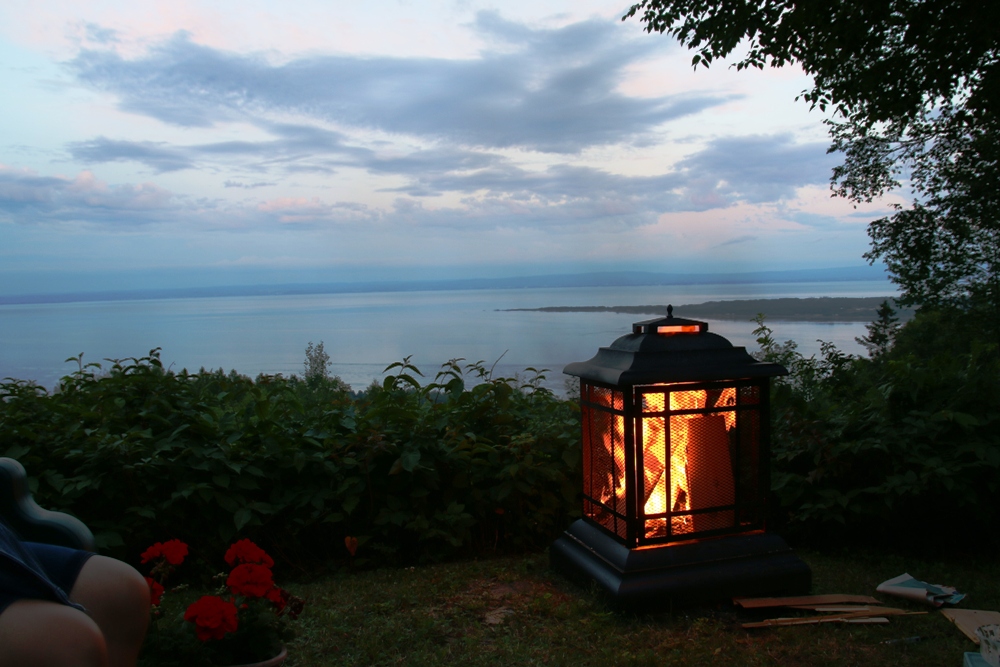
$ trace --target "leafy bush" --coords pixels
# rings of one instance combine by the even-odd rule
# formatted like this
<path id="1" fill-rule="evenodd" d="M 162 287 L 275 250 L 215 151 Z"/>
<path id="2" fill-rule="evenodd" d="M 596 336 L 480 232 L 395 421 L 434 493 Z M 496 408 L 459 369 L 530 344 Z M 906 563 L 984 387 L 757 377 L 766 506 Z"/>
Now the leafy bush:
<path id="1" fill-rule="evenodd" d="M 0 383 L 0 453 L 20 459 L 29 472 L 32 489 L 41 505 L 79 515 L 93 529 L 101 549 L 132 561 L 145 543 L 180 537 L 201 553 L 220 550 L 239 533 L 253 538 L 281 559 L 300 565 L 346 556 L 345 537 L 357 537 L 359 561 L 369 558 L 411 560 L 543 546 L 577 514 L 580 473 L 577 409 L 540 387 L 541 374 L 526 382 L 494 377 L 479 363 L 462 368 L 458 360 L 447 364 L 434 382 L 421 386 L 409 361 L 393 364 L 383 384 L 355 397 L 338 378 L 261 376 L 256 379 L 222 371 L 174 372 L 164 369 L 156 349 L 148 357 L 116 361 L 107 369 L 84 363 L 52 393 L 19 380 Z M 482 382 L 467 388 L 464 376 L 471 372 Z"/>
<path id="2" fill-rule="evenodd" d="M 847 355 L 824 343 L 820 358 L 804 358 L 791 343 L 777 344 L 761 318 L 757 332 L 762 357 L 786 364 L 792 375 L 775 383 L 773 398 L 773 489 L 791 524 L 811 534 L 868 539 L 908 540 L 913 545 L 945 531 L 949 542 L 981 540 L 1000 528 L 1000 356 L 997 345 L 978 328 L 974 314 L 957 310 L 919 311 L 916 318 L 897 330 L 893 325 L 891 308 L 869 327 L 870 359 Z"/>
<path id="3" fill-rule="evenodd" d="M 312 347 L 315 373 L 306 378 L 273 376 L 248 377 L 220 371 L 172 372 L 163 368 L 156 349 L 146 357 L 112 362 L 108 368 L 83 363 L 51 393 L 22 380 L 0 382 L 0 453 L 23 461 L 40 504 L 79 515 L 94 529 L 101 549 L 130 561 L 151 542 L 180 537 L 202 554 L 220 550 L 238 534 L 255 540 L 284 562 L 303 568 L 331 560 L 398 562 L 541 548 L 580 513 L 581 470 L 578 408 L 541 387 L 542 373 L 528 368 L 529 379 L 497 378 L 481 363 L 450 362 L 426 385 L 408 358 L 391 365 L 383 382 L 356 394 L 337 378 L 326 376 L 322 346 Z M 775 381 L 772 396 L 772 483 L 779 520 L 802 534 L 877 539 L 927 535 L 948 527 L 948 541 L 1000 532 L 1000 354 L 986 327 L 969 311 L 923 311 L 900 329 L 887 304 L 865 338 L 870 358 L 847 355 L 825 342 L 818 358 L 801 356 L 793 342 L 779 343 L 761 318 L 758 322 L 759 357 L 787 365 L 792 374 Z"/>

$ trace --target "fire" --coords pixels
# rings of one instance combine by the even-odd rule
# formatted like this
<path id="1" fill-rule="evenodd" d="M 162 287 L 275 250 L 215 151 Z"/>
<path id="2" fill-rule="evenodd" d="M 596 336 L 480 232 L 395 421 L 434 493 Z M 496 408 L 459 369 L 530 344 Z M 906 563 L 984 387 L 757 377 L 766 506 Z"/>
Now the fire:
<path id="1" fill-rule="evenodd" d="M 665 417 L 648 417 L 643 420 L 644 511 L 647 516 L 675 512 L 686 512 L 692 509 L 692 481 L 697 479 L 695 492 L 703 502 L 697 504 L 703 507 L 732 503 L 732 476 L 722 481 L 722 488 L 706 490 L 708 486 L 720 486 L 717 473 L 707 484 L 702 482 L 706 461 L 699 461 L 701 469 L 689 470 L 693 458 L 698 458 L 706 443 L 712 450 L 723 446 L 728 452 L 728 432 L 735 427 L 735 414 L 732 410 L 719 413 L 676 415 L 670 416 L 669 443 L 669 475 L 666 458 L 668 436 Z M 727 388 L 708 406 L 709 392 L 700 390 L 670 392 L 670 410 L 692 410 L 735 405 L 735 389 Z M 690 515 L 670 517 L 672 534 L 686 534 L 698 530 L 699 517 Z M 657 412 L 665 410 L 665 394 L 651 393 L 645 395 L 644 412 Z M 647 537 L 666 535 L 667 518 L 647 519 L 646 526 Z"/>
<path id="2" fill-rule="evenodd" d="M 651 392 L 643 394 L 643 413 L 664 412 L 667 394 L 670 411 L 709 410 L 701 413 L 642 417 L 642 504 L 646 517 L 676 513 L 681 515 L 646 519 L 646 537 L 662 537 L 667 535 L 670 520 L 670 535 L 681 535 L 732 526 L 733 510 L 688 514 L 692 510 L 732 505 L 736 499 L 730 451 L 730 433 L 736 427 L 735 387 L 715 391 L 699 390 Z M 627 515 L 626 498 L 625 424 L 623 415 L 611 414 L 611 429 L 604 430 L 602 464 L 595 463 L 603 478 L 598 485 L 597 499 L 620 515 Z"/>
<path id="3" fill-rule="evenodd" d="M 618 511 L 623 511 L 625 507 L 626 481 L 625 464 L 624 429 L 624 418 L 615 414 L 614 421 L 613 436 L 611 442 L 605 442 L 614 462 L 613 471 L 617 473 L 616 475 L 609 471 L 610 480 L 613 484 L 608 484 L 601 500 L 605 503 L 611 505 Z M 611 489 L 615 497 L 615 502 L 611 502 Z"/>

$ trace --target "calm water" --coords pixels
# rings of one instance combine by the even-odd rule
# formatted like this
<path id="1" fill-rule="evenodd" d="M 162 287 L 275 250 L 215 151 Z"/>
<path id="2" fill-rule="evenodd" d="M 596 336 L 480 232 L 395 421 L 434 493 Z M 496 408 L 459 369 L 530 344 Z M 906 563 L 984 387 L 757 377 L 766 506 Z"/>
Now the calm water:
<path id="1" fill-rule="evenodd" d="M 630 331 L 632 321 L 654 317 L 597 313 L 499 312 L 503 309 L 551 306 L 674 304 L 677 316 L 684 316 L 682 304 L 728 299 L 828 296 L 880 296 L 895 293 L 886 281 L 852 282 L 593 288 L 569 288 L 235 297 L 0 306 L 0 376 L 32 380 L 49 388 L 76 367 L 65 358 L 84 351 L 84 362 L 146 355 L 153 347 L 161 347 L 163 363 L 176 369 L 223 368 L 254 376 L 260 373 L 302 373 L 306 343 L 323 341 L 333 364 L 331 371 L 359 390 L 381 376 L 385 366 L 408 355 L 431 378 L 441 364 L 452 357 L 497 364 L 495 372 L 510 375 L 529 366 L 552 369 L 547 385 L 558 390 L 563 386 L 562 367 L 568 362 L 589 359 L 601 346 Z M 817 339 L 835 342 L 843 351 L 860 352 L 854 338 L 865 333 L 863 323 L 770 323 L 779 340 L 794 339 L 805 354 L 818 353 Z M 754 350 L 751 322 L 711 321 L 709 329 Z"/>

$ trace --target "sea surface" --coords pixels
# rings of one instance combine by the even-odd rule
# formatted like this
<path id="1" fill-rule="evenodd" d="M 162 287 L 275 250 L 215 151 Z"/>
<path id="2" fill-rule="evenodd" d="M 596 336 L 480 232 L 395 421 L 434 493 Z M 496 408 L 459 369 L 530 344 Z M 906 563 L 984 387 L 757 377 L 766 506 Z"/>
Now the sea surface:
<path id="1" fill-rule="evenodd" d="M 306 344 L 323 342 L 332 362 L 331 371 L 358 390 L 381 378 L 386 365 L 409 356 L 430 382 L 442 363 L 454 358 L 484 362 L 496 375 L 513 376 L 528 367 L 548 369 L 545 385 L 561 394 L 565 382 L 561 369 L 569 362 L 588 359 L 619 336 L 630 332 L 632 322 L 654 316 L 605 313 L 504 312 L 504 309 L 555 306 L 675 305 L 675 316 L 684 317 L 683 304 L 734 299 L 835 296 L 888 296 L 896 293 L 887 281 L 849 281 L 841 282 L 657 286 L 653 287 L 557 288 L 223 297 L 14 305 L 0 305 L 0 377 L 29 380 L 51 389 L 77 365 L 63 360 L 82 352 L 84 363 L 143 356 L 158 346 L 165 366 L 190 370 L 221 368 L 247 374 L 302 374 Z M 846 352 L 862 353 L 854 338 L 865 334 L 863 323 L 774 322 L 769 322 L 778 340 L 795 340 L 804 354 L 819 353 L 819 340 L 830 341 Z M 709 321 L 710 330 L 754 351 L 753 322 Z"/>

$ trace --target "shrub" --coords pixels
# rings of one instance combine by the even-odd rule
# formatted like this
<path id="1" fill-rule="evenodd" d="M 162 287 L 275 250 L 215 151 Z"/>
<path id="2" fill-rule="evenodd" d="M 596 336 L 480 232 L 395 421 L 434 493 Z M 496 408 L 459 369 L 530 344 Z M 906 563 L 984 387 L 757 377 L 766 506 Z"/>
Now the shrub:
<path id="1" fill-rule="evenodd" d="M 869 327 L 870 359 L 847 355 L 825 343 L 819 358 L 804 358 L 788 345 L 776 345 L 770 330 L 759 320 L 758 334 L 763 356 L 788 365 L 792 374 L 774 387 L 773 488 L 788 521 L 808 534 L 921 543 L 947 526 L 949 545 L 977 540 L 1000 528 L 1000 402 L 1000 359 L 996 342 L 978 334 L 974 313 L 952 311 L 923 311 L 896 332 L 890 310 Z M 882 340 L 886 331 L 895 337 L 889 344 Z"/>
<path id="2" fill-rule="evenodd" d="M 202 553 L 220 550 L 239 533 L 260 542 L 279 557 L 299 565 L 348 556 L 343 540 L 349 536 L 359 540 L 358 558 L 409 560 L 542 546 L 578 512 L 576 496 L 580 479 L 577 414 L 572 403 L 559 400 L 539 385 L 539 376 L 523 384 L 508 378 L 493 378 L 480 363 L 462 368 L 458 360 L 447 364 L 434 382 L 421 387 L 408 360 L 391 366 L 384 383 L 356 397 L 336 378 L 261 376 L 254 380 L 236 373 L 166 371 L 155 349 L 146 357 L 113 361 L 108 369 L 84 363 L 52 393 L 22 381 L 0 383 L 0 453 L 20 459 L 30 474 L 31 487 L 41 505 L 77 514 L 94 530 L 100 549 L 133 561 L 144 544 L 180 536 Z M 465 376 L 471 371 L 481 383 L 467 388 Z"/>

